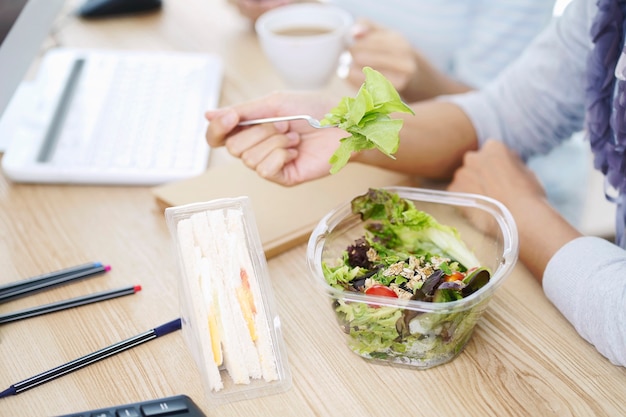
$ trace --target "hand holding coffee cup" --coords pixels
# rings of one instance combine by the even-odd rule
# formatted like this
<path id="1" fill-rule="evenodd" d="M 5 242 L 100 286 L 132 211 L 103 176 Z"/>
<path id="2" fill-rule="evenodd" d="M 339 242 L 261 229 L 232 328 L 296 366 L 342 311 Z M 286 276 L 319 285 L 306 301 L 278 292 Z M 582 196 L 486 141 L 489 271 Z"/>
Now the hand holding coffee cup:
<path id="1" fill-rule="evenodd" d="M 331 5 L 310 3 L 304 3 L 284 6 L 269 11 L 260 16 L 254 25 L 262 48 L 269 60 L 290 88 L 305 89 L 323 88 L 336 72 L 340 56 L 348 46 L 353 18 L 347 11 Z"/>

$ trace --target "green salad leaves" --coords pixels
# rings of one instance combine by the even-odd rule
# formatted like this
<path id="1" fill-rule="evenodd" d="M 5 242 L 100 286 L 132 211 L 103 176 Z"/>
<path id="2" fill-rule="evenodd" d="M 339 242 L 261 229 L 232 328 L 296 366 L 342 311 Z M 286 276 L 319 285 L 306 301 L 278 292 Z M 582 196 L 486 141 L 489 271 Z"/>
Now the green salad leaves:
<path id="1" fill-rule="evenodd" d="M 475 302 L 457 305 L 451 304 L 470 296 L 486 286 L 490 281 L 491 273 L 465 244 L 456 228 L 440 223 L 430 214 L 418 209 L 413 202 L 388 189 L 371 189 L 364 194 L 356 197 L 351 202 L 351 213 L 360 215 L 363 235 L 356 237 L 337 258 L 322 262 L 322 268 L 326 282 L 331 286 L 346 293 L 355 292 L 378 297 L 447 304 L 449 308 L 424 310 L 391 301 L 387 304 L 349 300 L 339 297 L 335 298 L 333 306 L 342 329 L 349 335 L 348 344 L 353 351 L 365 357 L 425 367 L 445 362 L 459 353 L 468 340 L 488 298 L 477 298 Z"/>
<path id="2" fill-rule="evenodd" d="M 438 222 L 433 216 L 416 208 L 410 201 L 400 198 L 398 194 L 389 192 L 383 189 L 370 189 L 366 194 L 354 198 L 351 203 L 353 213 L 358 213 L 362 220 L 375 220 L 374 224 L 369 226 L 368 230 L 381 242 L 386 246 L 407 253 L 424 253 L 450 258 L 457 261 L 467 269 L 478 267 L 480 263 L 471 250 L 466 247 L 456 229 Z"/>
<path id="3" fill-rule="evenodd" d="M 322 125 L 335 125 L 351 134 L 349 136 L 340 140 L 340 145 L 330 159 L 331 167 L 331 174 L 336 173 L 347 164 L 352 152 L 376 148 L 386 155 L 392 158 L 399 145 L 399 133 L 404 121 L 397 119 L 392 119 L 389 114 L 395 112 L 401 112 L 414 114 L 413 110 L 404 103 L 390 81 L 377 71 L 369 67 L 364 67 L 365 81 L 354 98 L 344 97 L 336 108 L 330 111 L 321 122 Z"/>

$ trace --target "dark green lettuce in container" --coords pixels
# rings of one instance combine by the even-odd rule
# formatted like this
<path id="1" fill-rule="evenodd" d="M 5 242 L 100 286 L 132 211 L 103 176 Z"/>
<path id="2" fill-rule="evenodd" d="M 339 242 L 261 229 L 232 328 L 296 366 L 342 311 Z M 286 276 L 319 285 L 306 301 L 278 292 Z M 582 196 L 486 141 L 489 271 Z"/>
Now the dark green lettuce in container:
<path id="1" fill-rule="evenodd" d="M 403 187 L 370 190 L 327 214 L 312 232 L 307 249 L 307 258 L 314 282 L 330 297 L 333 310 L 350 349 L 364 358 L 387 363 L 427 368 L 450 361 L 463 350 L 494 292 L 509 274 L 517 260 L 518 242 L 516 226 L 508 210 L 499 202 L 483 196 Z"/>

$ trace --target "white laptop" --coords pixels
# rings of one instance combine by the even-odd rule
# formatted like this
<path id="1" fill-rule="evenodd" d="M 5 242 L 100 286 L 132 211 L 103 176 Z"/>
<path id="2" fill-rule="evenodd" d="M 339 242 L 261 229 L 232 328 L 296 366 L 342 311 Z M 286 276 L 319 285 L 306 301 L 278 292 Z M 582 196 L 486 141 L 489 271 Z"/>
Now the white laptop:
<path id="1" fill-rule="evenodd" d="M 103 50 L 59 48 L 49 51 L 44 57 L 36 77 L 29 88 L 29 100 L 13 98 L 20 107 L 21 120 L 12 126 L 13 132 L 2 159 L 2 168 L 6 176 L 16 182 L 134 185 L 154 185 L 198 175 L 207 168 L 209 148 L 205 141 L 206 121 L 203 113 L 218 106 L 223 70 L 221 58 L 211 54 L 168 52 Z"/>

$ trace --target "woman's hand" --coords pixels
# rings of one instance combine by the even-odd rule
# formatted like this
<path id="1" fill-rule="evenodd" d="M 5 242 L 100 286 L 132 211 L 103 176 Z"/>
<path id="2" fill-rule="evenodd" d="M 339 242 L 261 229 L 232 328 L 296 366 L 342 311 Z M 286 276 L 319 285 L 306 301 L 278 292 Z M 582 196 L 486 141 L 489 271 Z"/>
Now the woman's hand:
<path id="1" fill-rule="evenodd" d="M 431 99 L 440 95 L 463 93 L 473 89 L 469 86 L 464 84 L 436 68 L 419 50 L 415 49 L 402 34 L 378 25 L 366 19 L 359 19 L 353 29 L 353 43 L 349 49 L 352 59 L 346 79 L 355 86 L 360 86 L 364 82 L 363 66 L 370 66 L 383 74 L 392 84 L 400 94 L 404 100 L 412 102 Z"/>
<path id="2" fill-rule="evenodd" d="M 240 14 L 250 19 L 254 23 L 260 15 L 274 8 L 293 3 L 293 0 L 229 0 L 230 3 L 237 7 Z"/>
<path id="3" fill-rule="evenodd" d="M 415 76 L 417 72 L 417 66 L 411 44 L 399 33 L 375 24 L 367 19 L 359 19 L 354 27 L 353 42 L 349 49 L 352 59 L 347 79 L 350 83 L 357 87 L 361 86 L 365 79 L 362 68 L 366 66 L 370 66 L 383 74 L 401 94 Z"/>
<path id="4" fill-rule="evenodd" d="M 548 202 L 543 188 L 534 173 L 527 168 L 517 154 L 508 148 L 500 141 L 488 140 L 479 151 L 470 151 L 465 154 L 462 167 L 457 170 L 448 188 L 451 191 L 474 193 L 489 196 L 503 203 L 510 211 L 517 225 L 520 248 L 520 259 L 540 282 L 545 268 L 552 256 L 565 244 L 582 235 L 569 224 Z"/>
<path id="5" fill-rule="evenodd" d="M 227 108 L 206 112 L 206 118 L 210 121 L 206 134 L 207 143 L 212 147 L 225 146 L 231 155 L 239 158 L 250 168 L 254 170 L 262 177 L 282 185 L 291 186 L 328 175 L 330 169 L 329 158 L 339 145 L 339 139 L 348 136 L 345 131 L 333 128 L 317 129 L 313 128 L 304 120 L 285 122 L 269 123 L 243 127 L 238 126 L 239 121 L 267 117 L 307 114 L 320 119 L 339 102 L 313 93 L 272 93 L 266 97 Z"/>
<path id="6" fill-rule="evenodd" d="M 546 194 L 541 184 L 535 175 L 523 162 L 516 153 L 509 149 L 502 141 L 490 140 L 484 144 L 480 150 L 466 153 L 463 160 L 463 166 L 457 170 L 452 181 L 449 186 L 449 190 L 467 192 L 486 195 L 500 201 L 510 207 L 516 207 L 528 200 L 542 200 L 546 198 Z"/>

